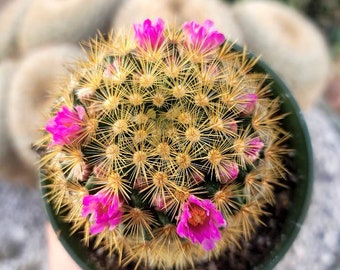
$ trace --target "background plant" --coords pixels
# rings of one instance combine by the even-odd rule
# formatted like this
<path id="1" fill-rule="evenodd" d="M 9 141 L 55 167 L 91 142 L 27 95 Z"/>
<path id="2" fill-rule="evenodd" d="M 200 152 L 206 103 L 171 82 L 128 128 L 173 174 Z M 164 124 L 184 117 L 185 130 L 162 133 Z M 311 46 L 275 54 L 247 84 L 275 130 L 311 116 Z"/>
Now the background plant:
<path id="1" fill-rule="evenodd" d="M 185 23 L 181 29 L 171 26 L 165 27 L 163 20 L 159 19 L 153 23 L 149 20 L 134 25 L 134 37 L 126 33 L 114 34 L 96 39 L 88 44 L 89 50 L 86 61 L 79 61 L 73 70 L 71 79 L 66 80 L 57 96 L 46 126 L 47 132 L 37 146 L 42 152 L 41 164 L 43 185 L 49 190 L 47 196 L 57 212 L 64 221 L 72 224 L 72 232 L 82 234 L 84 244 L 93 249 L 104 248 L 108 255 L 117 254 L 119 264 L 146 264 L 153 268 L 186 268 L 211 257 L 217 257 L 227 249 L 239 247 L 241 239 L 250 240 L 258 225 L 262 225 L 261 217 L 266 214 L 266 205 L 275 203 L 275 186 L 283 184 L 287 172 L 282 158 L 290 152 L 284 145 L 289 135 L 279 123 L 285 116 L 279 114 L 280 100 L 272 96 L 269 76 L 253 70 L 257 60 L 249 60 L 246 51 L 240 53 L 233 50 L 222 34 L 215 30 L 211 21 L 207 20 L 201 25 L 194 22 Z"/>
<path id="2" fill-rule="evenodd" d="M 340 48 L 340 5 L 339 1 L 335 0 L 276 0 L 283 2 L 292 7 L 296 9 L 307 17 L 316 24 L 327 39 L 335 55 L 339 54 Z M 245 0 L 225 0 L 232 3 L 235 2 L 243 1 Z"/>

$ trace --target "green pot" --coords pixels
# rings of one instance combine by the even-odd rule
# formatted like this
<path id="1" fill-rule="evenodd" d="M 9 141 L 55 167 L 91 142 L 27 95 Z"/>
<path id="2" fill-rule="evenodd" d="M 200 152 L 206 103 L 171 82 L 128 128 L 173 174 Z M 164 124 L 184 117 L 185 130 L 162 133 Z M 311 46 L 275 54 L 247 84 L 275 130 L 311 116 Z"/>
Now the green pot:
<path id="1" fill-rule="evenodd" d="M 254 269 L 272 269 L 283 257 L 292 244 L 297 235 L 306 215 L 310 201 L 312 191 L 313 179 L 313 159 L 311 143 L 307 128 L 301 111 L 290 91 L 276 74 L 262 61 L 258 61 L 255 67 L 255 71 L 266 73 L 271 76 L 273 81 L 271 86 L 274 96 L 279 96 L 282 101 L 280 113 L 289 113 L 282 122 L 285 129 L 292 135 L 288 142 L 289 149 L 295 149 L 295 155 L 291 157 L 291 161 L 296 167 L 295 177 L 298 179 L 292 191 L 291 201 L 287 210 L 287 215 L 285 220 L 282 225 L 282 231 L 275 241 L 274 247 L 268 252 L 260 263 L 251 267 Z M 96 265 L 88 249 L 82 244 L 80 239 L 77 234 L 70 235 L 70 225 L 62 221 L 56 214 L 52 206 L 48 201 L 47 194 L 49 190 L 45 187 L 41 187 L 42 194 L 44 195 L 44 201 L 46 210 L 51 223 L 58 236 L 60 241 L 69 254 L 82 269 L 97 269 Z M 244 50 L 239 46 L 234 44 L 234 51 L 240 51 Z M 248 58 L 255 58 L 254 54 L 248 53 Z"/>

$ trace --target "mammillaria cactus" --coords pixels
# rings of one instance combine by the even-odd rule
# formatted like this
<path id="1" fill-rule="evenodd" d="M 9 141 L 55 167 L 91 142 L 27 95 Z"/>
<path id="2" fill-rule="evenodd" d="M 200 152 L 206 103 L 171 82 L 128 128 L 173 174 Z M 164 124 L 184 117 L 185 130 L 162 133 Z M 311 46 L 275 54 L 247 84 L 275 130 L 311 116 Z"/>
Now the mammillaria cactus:
<path id="1" fill-rule="evenodd" d="M 102 249 L 108 257 L 116 256 L 116 264 L 123 265 L 132 263 L 137 267 L 144 264 L 153 269 L 185 269 L 207 259 L 218 256 L 228 249 L 239 246 L 241 239 L 249 240 L 257 227 L 263 223 L 261 218 L 266 212 L 266 206 L 276 202 L 274 190 L 276 185 L 283 185 L 287 169 L 282 160 L 291 150 L 284 145 L 289 136 L 280 123 L 285 116 L 279 113 L 280 99 L 272 94 L 269 75 L 253 70 L 256 60 L 247 58 L 247 53 L 236 51 L 214 27 L 212 21 L 207 20 L 201 25 L 195 22 L 186 22 L 181 29 L 167 25 L 159 18 L 154 22 L 146 19 L 143 24 L 134 24 L 134 36 L 127 34 L 110 35 L 90 42 L 87 60 L 78 62 L 69 82 L 65 83 L 57 97 L 48 120 L 45 134 L 37 146 L 43 150 L 41 162 L 42 183 L 48 191 L 47 195 L 57 214 L 63 217 L 64 222 L 71 224 L 73 233 L 81 233 L 84 244 L 94 250 Z"/>

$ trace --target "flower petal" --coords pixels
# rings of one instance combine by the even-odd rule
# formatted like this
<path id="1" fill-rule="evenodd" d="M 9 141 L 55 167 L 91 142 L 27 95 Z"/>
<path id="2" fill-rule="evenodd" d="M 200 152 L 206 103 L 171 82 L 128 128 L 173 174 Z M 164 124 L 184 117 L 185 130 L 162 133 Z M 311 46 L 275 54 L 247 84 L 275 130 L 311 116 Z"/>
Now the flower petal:
<path id="1" fill-rule="evenodd" d="M 180 237 L 184 237 L 189 239 L 193 243 L 198 243 L 202 245 L 206 250 L 210 250 L 214 248 L 216 240 L 217 242 L 221 237 L 219 229 L 221 227 L 226 227 L 226 222 L 221 213 L 210 200 L 202 200 L 192 195 L 190 195 L 187 202 L 184 203 L 182 207 L 182 211 L 177 227 L 177 233 Z"/>
<path id="2" fill-rule="evenodd" d="M 213 25 L 214 25 L 213 21 L 209 20 L 203 21 L 203 25 L 199 25 L 199 24 L 193 21 L 189 22 L 185 22 L 183 25 L 183 30 L 185 37 L 187 46 L 202 53 L 205 53 L 214 49 L 220 46 L 225 40 L 225 36 L 221 33 L 214 29 Z"/>
<path id="3" fill-rule="evenodd" d="M 135 38 L 140 47 L 144 49 L 158 49 L 162 44 L 165 38 L 163 33 L 164 27 L 164 22 L 162 19 L 158 18 L 153 25 L 151 19 L 147 19 L 142 23 L 144 24 L 134 24 L 133 26 L 135 33 Z"/>
<path id="4" fill-rule="evenodd" d="M 122 217 L 123 212 L 121 208 L 122 207 L 122 203 L 116 195 L 105 194 L 104 192 L 99 192 L 94 195 L 88 195 L 83 198 L 83 205 L 82 216 L 84 217 L 91 214 L 90 219 L 92 223 L 90 229 L 90 234 L 96 234 L 101 232 L 108 228 L 112 231 L 116 226 L 120 224 Z"/>
<path id="5" fill-rule="evenodd" d="M 46 127 L 46 131 L 52 134 L 52 142 L 50 146 L 57 145 L 63 145 L 72 143 L 72 141 L 78 137 L 83 128 L 83 119 L 85 115 L 85 110 L 82 106 L 78 106 L 74 109 L 69 109 L 64 105 L 54 118 L 48 120 Z"/>

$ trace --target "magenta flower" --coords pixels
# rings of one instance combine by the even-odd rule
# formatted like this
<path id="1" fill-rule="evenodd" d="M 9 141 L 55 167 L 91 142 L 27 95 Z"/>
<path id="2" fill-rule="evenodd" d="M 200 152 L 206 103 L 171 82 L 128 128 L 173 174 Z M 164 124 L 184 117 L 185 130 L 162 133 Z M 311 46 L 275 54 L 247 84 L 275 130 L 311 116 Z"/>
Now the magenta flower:
<path id="1" fill-rule="evenodd" d="M 242 113 L 247 115 L 252 113 L 254 111 L 258 98 L 258 97 L 256 94 L 248 93 L 249 94 L 245 94 L 238 98 L 240 101 L 240 105 L 242 109 Z"/>
<path id="2" fill-rule="evenodd" d="M 90 234 L 97 234 L 103 231 L 107 228 L 112 231 L 116 226 L 120 224 L 122 217 L 123 212 L 122 209 L 122 203 L 118 196 L 114 195 L 106 194 L 103 192 L 99 192 L 94 195 L 86 195 L 83 199 L 83 203 L 82 216 L 85 217 L 91 214 L 91 221 L 93 222 L 90 228 Z"/>
<path id="3" fill-rule="evenodd" d="M 76 106 L 75 109 L 69 109 L 65 106 L 63 106 L 56 116 L 48 121 L 46 127 L 46 131 L 52 134 L 52 142 L 50 146 L 57 145 L 63 145 L 72 143 L 72 141 L 78 137 L 83 130 L 84 122 L 83 120 L 86 113 L 84 108 L 81 106 Z"/>
<path id="4" fill-rule="evenodd" d="M 238 125 L 236 120 L 227 120 L 229 121 L 224 121 L 224 128 L 231 131 L 232 132 L 236 133 L 238 128 Z"/>
<path id="5" fill-rule="evenodd" d="M 213 203 L 209 199 L 201 200 L 194 196 L 190 195 L 187 202 L 183 204 L 181 213 L 177 227 L 177 233 L 180 237 L 184 237 L 190 239 L 192 243 L 198 243 L 202 245 L 205 250 L 212 250 L 215 246 L 215 242 L 221 239 L 221 235 L 219 229 L 221 227 L 226 227 L 226 221 L 222 215 L 220 211 L 218 211 Z"/>
<path id="6" fill-rule="evenodd" d="M 191 180 L 196 184 L 198 184 L 202 182 L 203 180 L 204 182 L 205 175 L 202 173 L 198 171 L 193 171 L 190 176 Z"/>
<path id="7" fill-rule="evenodd" d="M 199 24 L 193 21 L 189 22 L 185 22 L 183 25 L 183 30 L 185 37 L 187 45 L 193 49 L 197 50 L 203 53 L 214 49 L 220 46 L 225 40 L 225 36 L 221 33 L 216 30 L 213 26 L 214 25 L 213 21 L 209 20 L 205 20 L 202 25 Z"/>
<path id="8" fill-rule="evenodd" d="M 154 206 L 155 210 L 159 211 L 163 211 L 166 210 L 166 202 L 164 196 L 161 195 L 161 194 L 157 194 L 153 197 L 152 204 Z"/>
<path id="9" fill-rule="evenodd" d="M 254 161 L 259 158 L 259 154 L 263 147 L 264 147 L 264 143 L 261 141 L 259 137 L 255 137 L 248 141 L 246 144 L 244 152 L 245 156 L 251 161 Z"/>
<path id="10" fill-rule="evenodd" d="M 146 19 L 143 23 L 144 24 L 135 24 L 133 25 L 135 33 L 135 38 L 141 48 L 145 49 L 149 49 L 151 46 L 151 49 L 158 49 L 162 44 L 165 38 L 163 33 L 164 27 L 164 21 L 161 19 L 159 17 L 153 25 L 150 19 Z"/>
<path id="11" fill-rule="evenodd" d="M 143 176 L 140 175 L 136 177 L 134 184 L 134 189 L 141 190 L 145 189 L 148 185 L 147 183 L 147 179 Z"/>
<path id="12" fill-rule="evenodd" d="M 238 177 L 239 172 L 239 168 L 237 164 L 233 162 L 229 161 L 221 161 L 221 167 L 220 167 L 218 172 L 219 174 L 219 179 L 222 183 L 226 183 L 230 182 L 234 180 Z"/>

